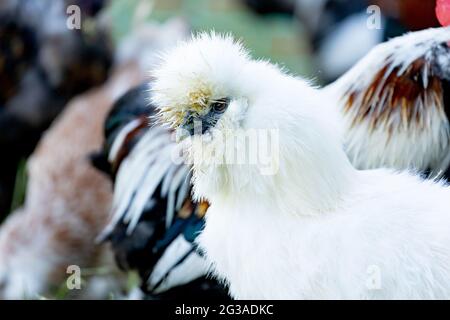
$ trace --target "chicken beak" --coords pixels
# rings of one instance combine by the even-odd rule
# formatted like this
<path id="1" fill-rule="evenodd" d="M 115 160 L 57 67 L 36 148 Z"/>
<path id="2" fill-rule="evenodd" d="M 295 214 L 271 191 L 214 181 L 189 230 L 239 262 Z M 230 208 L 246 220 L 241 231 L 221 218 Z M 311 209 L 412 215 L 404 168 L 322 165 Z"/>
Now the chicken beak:
<path id="1" fill-rule="evenodd" d="M 206 124 L 207 122 L 203 117 L 190 113 L 186 115 L 181 124 L 180 127 L 181 128 L 183 133 L 182 134 L 183 137 L 189 136 L 200 135 L 204 134 L 209 128 Z"/>

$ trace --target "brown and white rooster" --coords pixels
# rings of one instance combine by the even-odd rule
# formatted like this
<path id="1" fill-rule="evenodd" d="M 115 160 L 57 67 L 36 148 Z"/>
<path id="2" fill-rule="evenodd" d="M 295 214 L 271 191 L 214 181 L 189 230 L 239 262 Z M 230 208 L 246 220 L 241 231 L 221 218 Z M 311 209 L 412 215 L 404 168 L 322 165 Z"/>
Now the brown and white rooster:
<path id="1" fill-rule="evenodd" d="M 449 121 L 450 111 L 450 26 L 409 33 L 377 46 L 364 58 L 338 80 L 323 89 L 333 100 L 338 102 L 343 125 L 345 149 L 350 159 L 355 166 L 361 169 L 388 167 L 396 169 L 414 169 L 420 171 L 429 171 L 432 177 L 447 175 L 450 162 L 450 125 Z M 448 24 L 450 13 L 448 0 L 439 0 L 437 10 L 441 23 Z"/>

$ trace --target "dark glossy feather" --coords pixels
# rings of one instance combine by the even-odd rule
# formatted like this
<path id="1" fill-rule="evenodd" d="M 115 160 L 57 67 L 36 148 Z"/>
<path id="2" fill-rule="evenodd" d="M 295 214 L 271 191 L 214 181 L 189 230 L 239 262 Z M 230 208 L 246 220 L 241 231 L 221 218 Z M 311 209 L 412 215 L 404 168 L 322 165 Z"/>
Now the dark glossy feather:
<path id="1" fill-rule="evenodd" d="M 154 109 L 149 103 L 148 94 L 149 89 L 146 83 L 130 91 L 117 101 L 105 122 L 105 139 L 104 150 L 94 157 L 95 163 L 104 171 L 110 172 L 112 178 L 115 182 L 115 190 L 112 221 L 100 238 L 111 243 L 118 265 L 125 270 L 137 270 L 142 278 L 142 289 L 153 299 L 171 299 L 175 297 L 187 297 L 197 299 L 217 297 L 226 297 L 226 293 L 218 283 L 206 278 L 207 270 L 202 264 L 203 259 L 194 242 L 203 227 L 203 217 L 208 206 L 206 203 L 196 203 L 190 199 L 190 173 L 188 167 L 172 163 L 167 151 L 175 145 L 171 138 L 171 133 L 153 122 Z M 182 273 L 184 276 L 180 278 L 174 275 Z M 106 163 L 110 164 L 105 170 Z"/>

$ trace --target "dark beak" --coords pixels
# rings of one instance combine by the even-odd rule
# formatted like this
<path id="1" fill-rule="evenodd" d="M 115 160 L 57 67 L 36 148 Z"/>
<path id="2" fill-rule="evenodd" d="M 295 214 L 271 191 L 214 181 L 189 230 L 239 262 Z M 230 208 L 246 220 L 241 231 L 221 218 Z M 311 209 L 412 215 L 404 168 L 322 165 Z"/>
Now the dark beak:
<path id="1" fill-rule="evenodd" d="M 206 117 L 195 116 L 191 114 L 188 114 L 184 119 L 180 127 L 187 134 L 191 136 L 197 135 L 201 135 L 207 132 L 212 126 L 205 118 L 208 118 L 205 116 Z"/>

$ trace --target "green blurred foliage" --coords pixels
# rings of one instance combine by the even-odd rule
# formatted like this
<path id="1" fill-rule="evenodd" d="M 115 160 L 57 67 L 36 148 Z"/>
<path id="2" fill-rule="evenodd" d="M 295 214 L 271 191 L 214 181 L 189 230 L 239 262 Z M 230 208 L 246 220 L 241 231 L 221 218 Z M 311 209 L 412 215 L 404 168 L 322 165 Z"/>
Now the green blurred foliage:
<path id="1" fill-rule="evenodd" d="M 113 0 L 110 10 L 113 21 L 115 39 L 119 40 L 131 30 L 134 13 L 140 2 L 147 2 L 153 8 L 146 20 L 162 22 L 173 17 L 183 17 L 191 26 L 193 31 L 214 30 L 218 32 L 230 32 L 237 38 L 242 39 L 255 57 L 266 58 L 283 66 L 294 73 L 308 76 L 312 73 L 311 66 L 310 51 L 305 34 L 300 25 L 296 24 L 292 18 L 284 15 L 271 15 L 264 17 L 259 16 L 250 11 L 240 0 L 131 0 L 127 1 L 119 0 Z"/>

